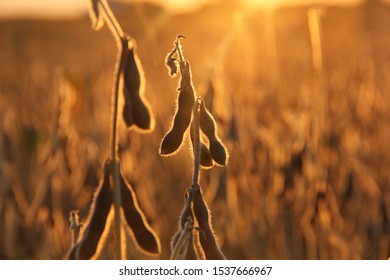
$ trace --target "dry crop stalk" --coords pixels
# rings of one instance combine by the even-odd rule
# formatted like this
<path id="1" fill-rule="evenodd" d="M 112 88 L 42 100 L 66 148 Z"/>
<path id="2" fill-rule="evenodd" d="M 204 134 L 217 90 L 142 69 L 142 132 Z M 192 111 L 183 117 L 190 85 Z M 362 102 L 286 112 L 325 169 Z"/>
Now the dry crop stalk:
<path id="1" fill-rule="evenodd" d="M 171 259 L 180 259 L 184 258 L 189 259 L 194 257 L 210 259 L 226 259 L 218 246 L 211 222 L 210 213 L 201 193 L 199 182 L 201 166 L 208 168 L 212 167 L 215 161 L 218 165 L 226 166 L 228 159 L 228 154 L 225 147 L 217 136 L 217 127 L 213 117 L 207 110 L 203 100 L 196 95 L 192 82 L 190 66 L 189 62 L 184 59 L 179 39 L 186 38 L 179 34 L 174 42 L 174 49 L 167 55 L 166 64 L 170 70 L 169 74 L 173 76 L 177 74 L 179 65 L 181 76 L 178 90 L 179 92 L 177 104 L 178 105 L 171 128 L 164 137 L 161 143 L 160 150 L 160 155 L 170 155 L 178 151 L 182 144 L 187 131 L 189 127 L 193 147 L 194 165 L 192 185 L 186 190 L 184 207 L 180 218 L 178 231 L 173 238 L 171 246 L 172 251 L 171 255 Z M 202 132 L 208 139 L 210 148 L 204 143 L 201 137 Z M 193 226 L 194 222 L 198 224 L 199 228 Z M 194 234 L 193 229 L 200 231 Z"/>
<path id="2" fill-rule="evenodd" d="M 306 157 L 312 152 L 317 156 L 310 161 L 313 171 L 313 175 L 309 177 L 309 182 L 311 186 L 315 186 L 316 190 L 313 190 L 312 196 L 315 197 L 320 193 L 323 183 L 328 181 L 328 175 L 327 166 L 329 163 L 329 155 L 328 148 L 323 148 L 322 142 L 329 143 L 329 126 L 328 122 L 329 108 L 329 104 L 326 79 L 323 42 L 322 17 L 325 10 L 318 8 L 312 8 L 307 11 L 309 32 L 311 45 L 313 67 L 315 74 L 314 87 L 315 87 L 313 99 L 315 101 L 311 109 L 312 119 L 312 134 L 308 142 L 307 149 L 305 149 Z M 303 234 L 306 241 L 307 253 L 310 258 L 317 258 L 319 251 L 317 238 L 313 237 L 313 229 L 311 221 L 316 212 L 312 208 L 318 208 L 314 205 L 316 200 L 312 198 L 312 205 L 307 207 L 302 219 L 303 230 Z M 326 183 L 324 188 L 327 188 Z"/>
<path id="3" fill-rule="evenodd" d="M 149 132 L 153 130 L 154 122 L 150 107 L 143 95 L 144 78 L 140 62 L 136 53 L 136 41 L 124 33 L 112 12 L 106 0 L 90 0 L 90 14 L 93 29 L 99 30 L 106 22 L 117 43 L 118 53 L 114 75 L 114 80 L 112 96 L 112 109 L 110 139 L 110 159 L 105 163 L 102 187 L 98 188 L 95 194 L 94 204 L 92 205 L 88 223 L 82 237 L 71 249 L 68 255 L 70 259 L 89 258 L 95 255 L 99 242 L 102 237 L 112 203 L 114 204 L 115 224 L 116 259 L 125 259 L 122 247 L 121 207 L 122 207 L 127 224 L 131 230 L 136 242 L 143 251 L 153 254 L 158 254 L 160 250 L 159 240 L 147 222 L 138 204 L 135 194 L 120 172 L 118 153 L 117 133 L 119 93 L 122 89 L 125 101 L 122 116 L 128 128 L 135 128 L 141 132 Z"/>
<path id="4" fill-rule="evenodd" d="M 70 228 L 72 232 L 72 246 L 76 244 L 80 231 L 80 230 L 83 225 L 83 224 L 79 222 L 79 215 L 77 210 L 75 210 L 70 212 L 69 217 L 70 224 Z"/>
<path id="5" fill-rule="evenodd" d="M 313 119 L 313 134 L 312 139 L 309 143 L 312 150 L 317 154 L 322 155 L 323 162 L 316 162 L 315 168 L 318 175 L 326 180 L 327 172 L 323 170 L 325 165 L 328 164 L 329 158 L 327 150 L 323 150 L 320 144 L 321 141 L 329 142 L 326 139 L 329 132 L 328 116 L 329 114 L 329 100 L 327 88 L 324 55 L 322 21 L 322 17 L 324 13 L 324 10 L 317 8 L 312 8 L 307 12 L 311 46 L 313 68 L 315 72 L 315 81 L 314 85 L 315 87 L 313 99 L 315 101 L 312 109 Z"/>

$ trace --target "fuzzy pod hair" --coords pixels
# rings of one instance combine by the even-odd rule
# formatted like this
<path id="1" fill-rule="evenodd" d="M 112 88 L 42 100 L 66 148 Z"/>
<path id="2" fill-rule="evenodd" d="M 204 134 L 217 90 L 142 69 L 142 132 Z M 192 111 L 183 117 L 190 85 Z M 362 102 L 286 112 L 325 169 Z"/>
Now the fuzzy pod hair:
<path id="1" fill-rule="evenodd" d="M 226 259 L 224 255 L 217 244 L 216 237 L 213 231 L 209 210 L 206 203 L 203 198 L 199 184 L 192 185 L 193 197 L 193 212 L 199 226 L 199 241 L 204 252 L 206 260 L 217 260 Z"/>
<path id="2" fill-rule="evenodd" d="M 87 225 L 79 241 L 73 246 L 68 254 L 67 259 L 90 259 L 97 253 L 99 242 L 102 242 L 102 237 L 106 226 L 107 220 L 112 204 L 112 191 L 110 185 L 109 170 L 110 166 L 110 162 L 106 161 L 104 168 L 103 177 L 94 195 L 93 201 L 88 219 L 86 223 Z"/>
<path id="3" fill-rule="evenodd" d="M 228 155 L 227 150 L 217 135 L 217 127 L 214 119 L 212 115 L 208 111 L 205 107 L 204 102 L 201 102 L 200 113 L 200 127 L 203 133 L 208 137 L 210 145 L 210 153 L 213 160 L 219 165 L 226 166 L 228 161 Z"/>
<path id="4" fill-rule="evenodd" d="M 130 38 L 125 39 L 125 44 L 127 48 L 123 74 L 123 87 L 124 103 L 122 115 L 125 122 L 128 128 L 134 128 L 140 132 L 146 133 L 151 132 L 154 128 L 154 120 L 151 108 L 144 95 L 144 80 L 145 80 L 142 66 L 138 57 L 136 49 L 136 41 Z"/>
<path id="5" fill-rule="evenodd" d="M 192 110 L 195 99 L 195 92 L 192 84 L 191 75 L 190 65 L 188 61 L 180 62 L 181 77 L 177 104 L 177 110 L 174 116 L 173 122 L 172 126 L 170 130 L 164 137 L 160 146 L 160 155 L 170 155 L 179 150 L 183 142 L 184 135 L 190 124 L 192 116 Z"/>
<path id="6" fill-rule="evenodd" d="M 120 177 L 121 199 L 122 205 L 121 205 L 126 222 L 130 229 L 131 229 L 132 235 L 134 239 L 138 245 L 140 250 L 147 254 L 156 255 L 160 253 L 160 241 L 156 234 L 147 221 L 143 212 L 138 203 L 136 195 L 131 185 L 127 182 L 122 173 L 121 172 Z"/>

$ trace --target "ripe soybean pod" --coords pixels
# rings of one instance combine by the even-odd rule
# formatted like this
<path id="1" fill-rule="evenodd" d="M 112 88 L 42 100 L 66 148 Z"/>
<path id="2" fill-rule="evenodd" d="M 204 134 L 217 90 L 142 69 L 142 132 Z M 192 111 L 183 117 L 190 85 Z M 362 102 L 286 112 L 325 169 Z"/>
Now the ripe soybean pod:
<path id="1" fill-rule="evenodd" d="M 127 47 L 126 56 L 123 73 L 123 86 L 124 104 L 122 116 L 128 128 L 134 127 L 136 129 L 140 132 L 149 132 L 153 130 L 154 126 L 154 121 L 150 106 L 144 96 L 144 82 L 145 80 L 142 66 L 138 57 L 136 49 L 136 44 L 135 40 L 126 37 L 124 47 Z"/>
<path id="2" fill-rule="evenodd" d="M 212 168 L 214 165 L 214 163 L 210 153 L 209 149 L 206 144 L 201 141 L 200 146 L 200 166 L 201 164 L 202 168 L 207 169 Z M 194 138 L 193 123 L 192 123 L 190 131 L 190 133 L 192 144 L 194 144 Z"/>
<path id="3" fill-rule="evenodd" d="M 192 110 L 195 99 L 195 92 L 191 80 L 191 74 L 190 65 L 188 61 L 180 62 L 181 78 L 180 84 L 177 104 L 177 110 L 174 116 L 173 122 L 172 126 L 170 130 L 164 137 L 160 146 L 160 155 L 169 155 L 177 151 L 180 147 L 183 141 L 184 135 L 190 124 L 192 116 Z"/>
<path id="4" fill-rule="evenodd" d="M 213 231 L 211 223 L 211 219 L 207 205 L 203 198 L 199 184 L 192 185 L 193 199 L 193 212 L 198 223 L 199 227 L 199 241 L 204 252 L 206 260 L 213 260 L 226 259 L 224 255 L 217 244 L 215 235 Z"/>
<path id="5" fill-rule="evenodd" d="M 200 127 L 203 133 L 208 137 L 210 144 L 210 152 L 211 156 L 216 163 L 223 166 L 227 165 L 228 158 L 228 154 L 226 149 L 217 135 L 216 123 L 212 115 L 208 111 L 205 107 L 204 102 L 201 102 L 200 113 Z"/>
<path id="6" fill-rule="evenodd" d="M 136 242 L 142 251 L 154 255 L 159 254 L 160 250 L 160 242 L 157 236 L 153 230 L 149 225 L 142 210 L 139 205 L 135 194 L 133 189 L 129 183 L 127 182 L 122 173 L 120 175 L 121 201 L 122 205 L 121 205 L 126 222 L 129 227 Z"/>
<path id="7" fill-rule="evenodd" d="M 110 162 L 106 160 L 103 173 L 103 177 L 94 195 L 93 201 L 85 230 L 80 241 L 72 248 L 68 258 L 73 259 L 90 259 L 97 253 L 99 241 L 100 241 L 106 226 L 107 220 L 112 204 L 112 191 L 110 185 L 109 170 Z"/>

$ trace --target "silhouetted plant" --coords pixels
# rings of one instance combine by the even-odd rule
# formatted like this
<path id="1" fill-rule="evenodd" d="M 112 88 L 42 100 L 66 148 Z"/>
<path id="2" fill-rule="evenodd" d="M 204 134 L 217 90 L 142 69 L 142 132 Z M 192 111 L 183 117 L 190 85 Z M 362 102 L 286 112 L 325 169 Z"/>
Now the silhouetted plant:
<path id="1" fill-rule="evenodd" d="M 119 103 L 119 93 L 123 94 L 124 104 L 122 114 L 123 119 L 129 129 L 134 129 L 140 132 L 149 132 L 153 130 L 154 122 L 150 107 L 144 96 L 144 77 L 141 65 L 136 52 L 136 41 L 124 33 L 112 12 L 106 0 L 90 0 L 90 14 L 93 29 L 98 30 L 106 23 L 117 42 L 118 52 L 114 76 L 114 82 L 112 96 L 112 107 L 111 124 L 110 159 L 106 161 L 101 182 L 95 193 L 93 201 L 85 229 L 67 255 L 67 259 L 90 259 L 97 255 L 105 238 L 109 219 L 109 214 L 114 204 L 116 251 L 116 259 L 125 259 L 122 248 L 121 223 L 121 208 L 126 222 L 125 226 L 129 228 L 136 243 L 143 252 L 156 255 L 160 253 L 160 242 L 157 236 L 148 223 L 142 210 L 139 205 L 134 191 L 120 171 L 120 160 L 118 156 L 117 130 Z"/>
<path id="2" fill-rule="evenodd" d="M 171 255 L 171 259 L 225 259 L 224 255 L 217 244 L 216 237 L 212 227 L 211 215 L 206 203 L 203 198 L 199 182 L 201 167 L 206 168 L 211 168 L 215 163 L 222 166 L 226 166 L 228 159 L 228 154 L 226 149 L 217 135 L 217 127 L 213 117 L 207 110 L 203 100 L 196 95 L 192 81 L 192 77 L 190 63 L 184 59 L 181 47 L 180 41 L 184 36 L 178 35 L 174 43 L 174 48 L 168 55 L 166 61 L 171 76 L 176 76 L 179 68 L 181 77 L 179 82 L 177 106 L 172 125 L 169 131 L 164 137 L 161 143 L 160 150 L 160 155 L 166 156 L 174 154 L 180 149 L 187 134 L 189 127 L 193 150 L 194 164 L 192 186 L 186 189 L 184 207 L 181 215 L 177 232 L 173 238 L 171 246 L 172 250 Z"/>

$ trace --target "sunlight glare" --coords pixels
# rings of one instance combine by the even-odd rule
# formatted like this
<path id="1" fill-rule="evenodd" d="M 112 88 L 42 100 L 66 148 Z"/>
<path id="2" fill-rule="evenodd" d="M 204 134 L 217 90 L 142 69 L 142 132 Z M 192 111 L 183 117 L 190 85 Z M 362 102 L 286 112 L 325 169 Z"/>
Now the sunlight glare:
<path id="1" fill-rule="evenodd" d="M 250 8 L 258 8 L 271 9 L 275 9 L 281 6 L 286 6 L 307 5 L 340 5 L 347 6 L 360 4 L 365 0 L 345 0 L 341 1 L 337 0 L 245 0 L 244 2 L 247 7 Z"/>
<path id="2" fill-rule="evenodd" d="M 273 9 L 277 7 L 280 4 L 281 0 L 245 0 L 245 5 L 249 8 L 258 8 Z"/>

